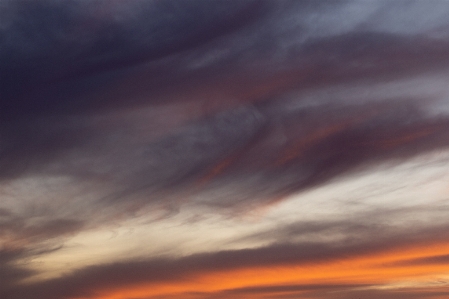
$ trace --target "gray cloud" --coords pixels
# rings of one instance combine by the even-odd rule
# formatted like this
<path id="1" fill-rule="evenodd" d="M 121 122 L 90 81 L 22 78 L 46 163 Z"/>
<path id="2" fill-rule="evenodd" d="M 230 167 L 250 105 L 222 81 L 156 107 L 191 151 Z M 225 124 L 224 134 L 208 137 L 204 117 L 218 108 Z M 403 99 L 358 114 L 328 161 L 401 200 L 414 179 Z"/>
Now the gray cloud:
<path id="1" fill-rule="evenodd" d="M 350 291 L 346 292 L 342 292 L 334 297 L 340 299 L 361 298 L 374 299 L 379 297 L 391 299 L 408 298 L 426 298 L 424 299 L 438 298 L 442 296 L 446 296 L 449 294 L 447 286 L 441 284 L 441 286 L 417 288 L 404 288 L 397 290 L 378 290 L 374 289 Z M 330 294 L 316 294 L 315 296 L 311 296 L 311 298 L 325 298 Z M 295 298 L 293 297 L 285 297 L 288 298 Z"/>
<path id="2" fill-rule="evenodd" d="M 221 291 L 214 294 L 202 293 L 196 293 L 191 295 L 196 295 L 197 298 L 228 298 L 231 296 L 234 298 L 243 298 L 249 295 L 262 295 L 266 298 L 294 298 L 301 297 L 314 298 L 318 295 L 328 295 L 337 292 L 351 293 L 351 290 L 356 289 L 361 289 L 371 287 L 371 285 L 363 284 L 345 284 L 307 284 L 270 286 L 250 287 L 240 288 Z M 168 295 L 167 298 L 171 298 Z"/>
<path id="3" fill-rule="evenodd" d="M 362 96 L 357 101 L 329 96 L 310 101 L 302 95 L 308 91 L 337 85 L 366 88 L 368 82 L 381 85 L 414 76 L 426 78 L 428 72 L 444 70 L 449 50 L 447 39 L 421 33 L 405 35 L 396 30 L 380 30 L 372 24 L 374 16 L 384 10 L 377 7 L 355 5 L 344 2 L 316 5 L 311 2 L 247 2 L 239 4 L 224 1 L 214 5 L 191 1 L 184 9 L 176 1 L 165 4 L 131 2 L 125 12 L 114 6 L 101 8 L 101 2 L 70 2 L 66 4 L 51 1 L 34 4 L 37 11 L 44 14 L 62 10 L 70 21 L 66 25 L 64 18 L 53 21 L 64 23 L 68 31 L 59 36 L 51 19 L 43 21 L 42 28 L 20 23 L 35 7 L 23 7 L 13 2 L 1 9 L 14 11 L 8 26 L 1 27 L 7 36 L 18 35 L 17 30 L 40 30 L 47 38 L 29 56 L 17 51 L 17 61 L 25 66 L 11 65 L 22 74 L 22 68 L 34 66 L 22 56 L 49 67 L 56 64 L 46 61 L 56 58 L 44 49 L 70 44 L 67 51 L 80 51 L 81 62 L 62 51 L 62 58 L 90 71 L 60 81 L 36 82 L 31 93 L 13 93 L 2 99 L 7 107 L 0 125 L 0 178 L 5 181 L 32 175 L 70 176 L 77 182 L 109 180 L 109 184 L 100 183 L 98 189 L 106 189 L 98 199 L 107 204 L 145 199 L 141 204 L 164 201 L 175 197 L 201 197 L 201 204 L 237 208 L 321 185 L 336 177 L 381 161 L 404 160 L 414 155 L 448 146 L 447 117 L 428 114 L 437 104 L 426 96 L 405 94 Z M 201 17 L 193 23 L 203 28 L 204 23 L 211 22 L 212 35 L 206 41 L 172 52 L 161 46 L 160 55 L 152 56 L 150 47 L 160 47 L 152 42 L 153 26 L 165 28 L 163 15 L 179 13 L 183 17 L 170 26 L 153 34 L 170 36 L 166 43 L 183 44 L 182 39 L 205 34 L 193 25 L 191 34 L 181 35 L 177 30 L 190 20 L 186 12 L 194 9 Z M 92 54 L 99 48 L 90 44 L 102 42 L 95 30 L 75 39 L 66 38 L 71 27 L 78 26 L 83 18 L 98 18 L 99 30 L 111 30 L 110 52 Z M 147 63 L 136 62 L 135 67 L 124 68 L 119 64 L 131 57 L 136 49 L 148 53 Z M 335 10 L 356 18 L 338 30 L 326 22 L 339 14 Z M 258 16 L 234 26 L 234 19 L 250 11 Z M 351 9 L 366 10 L 369 20 L 357 19 Z M 91 9 L 97 7 L 106 10 L 105 15 L 93 16 Z M 162 15 L 149 22 L 143 13 L 156 14 L 160 11 Z M 43 18 L 37 12 L 28 20 L 33 24 Z M 227 33 L 215 31 L 213 23 L 224 28 Z M 129 109 L 145 111 L 134 116 Z M 221 191 L 226 191 L 226 200 L 217 195 Z M 308 20 L 310 14 L 316 14 L 317 20 Z M 225 12 L 224 16 L 216 19 L 214 15 Z M 45 68 L 37 67 L 38 72 L 47 72 Z M 11 76 L 8 80 L 24 81 Z M 111 68 L 105 71 L 102 62 Z M 56 66 L 65 70 L 67 65 Z"/>
<path id="4" fill-rule="evenodd" d="M 3 208 L 0 214 L 0 250 L 0 294 L 19 283 L 24 279 L 36 274 L 37 271 L 28 269 L 23 259 L 29 259 L 47 253 L 58 250 L 62 247 L 61 239 L 80 231 L 83 225 L 81 221 L 65 219 L 38 219 L 31 217 L 18 216 Z"/>
<path id="5" fill-rule="evenodd" d="M 65 219 L 47 219 L 33 224 L 33 219 L 10 218 L 12 219 L 0 220 L 0 236 L 4 237 L 9 236 L 12 242 L 21 240 L 34 241 L 47 240 L 79 231 L 82 227 L 82 223 L 81 221 Z"/>
<path id="6" fill-rule="evenodd" d="M 194 255 L 181 258 L 123 262 L 88 267 L 49 281 L 18 287 L 14 284 L 34 274 L 16 264 L 22 258 L 57 249 L 63 239 L 102 221 L 110 221 L 128 209 L 164 202 L 175 211 L 184 201 L 211 206 L 219 213 L 227 209 L 240 211 L 292 193 L 320 186 L 335 178 L 347 176 L 376 164 L 403 161 L 428 151 L 448 149 L 449 141 L 445 90 L 428 94 L 403 88 L 402 81 L 445 78 L 449 60 L 448 5 L 446 1 L 436 1 L 431 5 L 418 1 L 380 1 L 373 3 L 358 1 L 133 1 L 119 2 L 97 1 L 48 1 L 0 1 L 0 185 L 32 177 L 64 177 L 80 189 L 76 202 L 70 195 L 54 202 L 65 202 L 71 207 L 82 201 L 74 215 L 52 215 L 58 208 L 42 212 L 39 222 L 28 212 L 18 213 L 0 205 L 0 239 L 15 244 L 16 248 L 0 247 L 0 298 L 61 298 L 91 293 L 96 288 L 145 282 L 180 280 L 195 274 L 242 267 L 321 262 L 370 253 L 436 239 L 444 239 L 445 226 L 418 227 L 412 236 L 406 236 L 400 228 L 384 225 L 378 211 L 366 216 L 373 220 L 369 223 L 361 219 L 331 221 L 327 223 L 300 222 L 246 237 L 273 242 L 265 247 Z M 296 243 L 291 240 L 300 235 L 323 236 L 339 232 L 353 242 L 331 244 L 318 242 Z M 303 291 L 316 286 L 267 286 L 225 291 L 217 297 L 248 292 Z M 341 292 L 341 298 L 380 296 L 377 290 Z M 427 264 L 447 262 L 447 255 L 406 262 L 410 264 Z M 382 298 L 409 296 L 411 292 L 383 293 Z M 50 187 L 41 185 L 39 192 L 53 193 Z M 334 94 L 328 87 L 339 88 L 347 93 Z M 92 217 L 100 209 L 110 216 Z M 317 289 L 334 289 L 332 285 L 320 285 Z M 419 298 L 431 298 L 437 294 L 428 293 Z M 365 236 L 380 236 L 372 242 Z M 87 181 L 95 187 L 83 189 Z M 315 298 L 326 297 L 317 292 Z M 19 245 L 26 241 L 33 245 Z M 284 294 L 288 298 L 298 294 Z"/>
<path id="7" fill-rule="evenodd" d="M 153 59 L 200 44 L 212 38 L 236 29 L 243 25 L 257 15 L 259 3 L 252 1 L 217 1 L 213 4 L 206 1 L 179 2 L 175 1 L 133 1 L 126 4 L 106 1 L 74 1 L 62 2 L 49 0 L 37 2 L 6 1 L 1 3 L 2 14 L 9 16 L 1 28 L 2 48 L 0 56 L 3 65 L 2 80 L 2 89 L 8 101 L 8 94 L 27 88 L 30 83 L 58 80 L 62 77 L 84 74 L 115 68 Z M 40 106 L 29 102 L 24 104 L 31 105 L 36 109 Z M 1 107 L 8 108 L 7 104 Z"/>
<path id="8" fill-rule="evenodd" d="M 403 266 L 418 265 L 435 265 L 448 264 L 449 262 L 449 255 L 436 255 L 434 256 L 433 256 L 422 258 L 413 259 L 399 262 L 393 263 L 393 265 Z"/>
<path id="9" fill-rule="evenodd" d="M 19 281 L 32 275 L 33 271 L 14 265 L 14 261 L 23 255 L 23 250 L 19 249 L 10 249 L 1 247 L 0 250 L 0 295 L 7 289 L 15 285 Z"/>

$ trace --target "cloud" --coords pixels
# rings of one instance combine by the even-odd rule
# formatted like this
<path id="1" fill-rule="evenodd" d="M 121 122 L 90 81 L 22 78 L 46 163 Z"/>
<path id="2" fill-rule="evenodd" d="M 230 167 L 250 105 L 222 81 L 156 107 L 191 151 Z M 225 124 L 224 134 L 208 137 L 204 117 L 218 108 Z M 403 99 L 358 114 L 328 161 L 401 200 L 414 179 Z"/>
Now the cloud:
<path id="1" fill-rule="evenodd" d="M 381 255 L 411 247 L 421 249 L 423 243 L 448 243 L 441 232 L 447 230 L 443 206 L 398 208 L 371 206 L 358 198 L 365 209 L 355 216 L 311 220 L 273 221 L 272 226 L 230 237 L 228 244 L 252 244 L 249 248 L 218 249 L 168 256 L 123 257 L 97 264 L 72 266 L 58 277 L 32 282 L 38 273 L 28 263 L 61 250 L 72 235 L 123 224 L 136 215 L 163 222 L 185 212 L 193 219 L 205 210 L 221 215 L 231 215 L 236 222 L 240 216 L 294 194 L 324 187 L 337 180 L 348 181 L 382 164 L 387 170 L 427 153 L 444 152 L 449 147 L 447 89 L 449 47 L 447 14 L 449 6 L 444 0 L 430 5 L 420 1 L 379 1 L 375 3 L 356 1 L 202 1 L 43 1 L 36 2 L 0 1 L 0 213 L 0 298 L 87 298 L 99 291 L 144 285 L 179 284 L 222 273 L 298 266 L 306 267 Z M 288 282 L 229 285 L 202 293 L 185 289 L 187 295 L 209 298 L 260 294 L 283 299 L 305 294 L 311 298 L 325 298 L 328 290 L 336 299 L 353 296 L 393 298 L 415 293 L 429 299 L 445 293 L 430 288 L 428 295 L 415 290 L 388 291 L 375 289 L 386 281 L 337 283 L 330 281 L 295 283 Z M 381 262 L 382 270 L 431 266 L 447 264 L 448 254 L 442 250 L 432 254 L 416 255 Z M 168 210 L 160 217 L 148 216 L 159 208 Z M 423 165 L 414 171 L 429 171 Z M 339 203 L 342 210 L 348 202 Z"/>
<path id="2" fill-rule="evenodd" d="M 333 292 L 344 292 L 350 293 L 352 289 L 361 289 L 369 287 L 371 285 L 361 284 L 299 284 L 297 285 L 264 286 L 256 287 L 249 287 L 233 289 L 222 291 L 215 294 L 193 294 L 200 298 L 223 298 L 227 298 L 232 295 L 235 298 L 243 298 L 246 296 L 258 296 L 262 295 L 266 298 L 293 298 L 296 296 L 300 296 L 304 298 L 311 298 L 323 293 L 326 295 Z"/>
<path id="3" fill-rule="evenodd" d="M 398 262 L 394 264 L 398 265 L 406 266 L 409 265 L 438 265 L 445 264 L 449 263 L 449 255 L 435 255 L 437 256 L 433 256 L 427 257 L 414 259 Z"/>
<path id="4" fill-rule="evenodd" d="M 165 56 L 205 42 L 212 38 L 239 28 L 248 22 L 257 15 L 259 3 L 252 1 L 218 1 L 213 4 L 203 1 L 180 3 L 176 1 L 134 1 L 125 5 L 119 2 L 94 1 L 76 1 L 62 2 L 49 0 L 28 5 L 13 1 L 2 3 L 2 13 L 9 16 L 2 28 L 2 49 L 0 56 L 4 64 L 4 72 L 2 78 L 3 101 L 18 101 L 10 98 L 11 94 L 28 89 L 34 83 L 58 80 L 62 77 L 77 76 L 121 67 Z M 17 109 L 28 109 L 22 105 L 31 105 L 38 110 L 40 105 L 28 102 L 15 104 Z M 1 108 L 9 108 L 6 103 Z"/>
<path id="5" fill-rule="evenodd" d="M 79 296 L 94 296 L 94 291 L 125 288 L 140 284 L 149 285 L 165 282 L 179 282 L 202 273 L 218 273 L 225 270 L 243 269 L 247 267 L 263 268 L 271 265 L 276 266 L 320 262 L 346 256 L 350 252 L 343 252 L 337 253 L 330 247 L 314 244 L 297 245 L 291 244 L 281 244 L 262 248 L 204 254 L 199 254 L 175 260 L 159 259 L 147 261 L 138 261 L 95 266 L 90 267 L 76 271 L 59 279 L 55 279 L 29 285 L 21 285 L 6 292 L 6 298 L 69 298 Z M 313 286 L 298 286 L 297 290 L 313 289 Z M 240 289 L 226 292 L 237 293 L 244 293 L 246 289 Z M 315 286 L 315 288 L 326 288 L 329 286 Z M 273 291 L 275 287 L 267 290 Z M 329 258 L 326 254 L 332 254 Z M 245 292 L 250 292 L 249 288 Z"/>
<path id="6" fill-rule="evenodd" d="M 403 160 L 425 152 L 447 147 L 449 141 L 446 131 L 448 121 L 445 116 L 432 117 L 419 100 L 383 99 L 366 103 L 316 103 L 290 108 L 291 100 L 274 100 L 233 108 L 183 124 L 160 136 L 142 135 L 137 126 L 138 118 L 123 128 L 118 128 L 122 121 L 119 117 L 117 123 L 111 118 L 112 125 L 98 125 L 100 117 L 73 119 L 65 122 L 49 119 L 45 121 L 22 123 L 23 133 L 16 127 L 6 142 L 15 145 L 4 149 L 4 179 L 25 174 L 34 175 L 41 173 L 74 178 L 81 182 L 87 180 L 95 182 L 107 178 L 114 186 L 105 187 L 105 196 L 97 199 L 109 203 L 127 201 L 133 198 L 139 202 L 159 202 L 182 194 L 194 197 L 218 190 L 234 189 L 226 203 L 212 197 L 205 204 L 229 206 L 252 203 L 252 199 L 258 198 L 262 201 L 321 185 L 338 176 L 366 168 L 379 161 Z"/>
<path id="7" fill-rule="evenodd" d="M 382 80 L 383 75 L 398 76 L 442 67 L 441 61 L 447 56 L 447 41 L 419 36 L 402 36 L 397 33 L 370 31 L 355 31 L 353 25 L 336 32 L 317 34 L 304 13 L 310 11 L 322 16 L 333 15 L 326 6 L 283 2 L 277 6 L 258 1 L 207 4 L 202 2 L 192 2 L 181 8 L 177 2 L 135 2 L 123 13 L 124 4 L 111 4 L 75 2 L 64 3 L 48 1 L 23 8 L 17 3 L 6 5 L 2 9 L 14 11 L 14 18 L 4 30 L 5 34 L 23 38 L 11 39 L 18 43 L 37 43 L 44 48 L 32 46 L 23 48 L 32 54 L 11 51 L 24 66 L 11 66 L 20 76 L 34 73 L 24 69 L 36 63 L 44 65 L 36 68 L 39 72 L 50 73 L 45 67 L 59 67 L 64 70 L 74 69 L 64 64 L 49 62 L 57 59 L 48 51 L 64 47 L 69 53 L 59 53 L 68 63 L 73 63 L 82 68 L 105 64 L 112 68 L 108 76 L 102 71 L 92 71 L 96 76 L 80 75 L 76 78 L 46 84 L 36 83 L 38 88 L 27 95 L 15 93 L 3 99 L 5 116 L 0 128 L 0 162 L 5 165 L 2 177 L 19 175 L 25 171 L 39 171 L 54 160 L 63 165 L 68 153 L 80 152 L 83 160 L 99 160 L 98 155 L 126 161 L 132 166 L 127 170 L 118 165 L 124 175 L 144 177 L 164 169 L 186 175 L 214 168 L 215 161 L 226 159 L 225 155 L 201 159 L 205 152 L 193 153 L 189 156 L 167 151 L 181 160 L 178 167 L 170 165 L 170 158 L 158 161 L 159 166 L 145 168 L 146 161 L 159 160 L 158 151 L 166 141 L 173 147 L 183 148 L 190 135 L 213 129 L 220 117 L 208 117 L 202 105 L 193 108 L 197 119 L 193 120 L 183 128 L 159 141 L 142 144 L 130 144 L 127 136 L 120 133 L 120 118 L 113 128 L 104 128 L 96 126 L 107 105 L 118 112 L 137 104 L 159 109 L 154 99 L 169 89 L 174 90 L 170 100 L 175 106 L 183 104 L 185 91 L 194 88 L 188 100 L 206 105 L 212 101 L 200 92 L 205 89 L 218 89 L 218 94 L 234 89 L 233 100 L 230 94 L 222 94 L 223 99 L 211 104 L 226 108 L 227 102 L 240 103 L 248 100 L 256 103 L 243 109 L 252 110 L 268 123 L 268 131 L 284 130 L 285 145 L 270 149 L 253 146 L 251 153 L 265 152 L 265 156 L 294 155 L 295 147 L 284 149 L 304 136 L 285 135 L 286 117 L 297 131 L 308 130 L 305 126 L 311 126 L 308 118 L 293 120 L 295 116 L 302 118 L 309 113 L 316 115 L 315 133 L 311 129 L 309 138 L 315 138 L 310 150 L 322 153 L 321 162 L 334 169 L 318 170 L 320 166 L 311 162 L 299 176 L 306 172 L 318 172 L 306 182 L 299 181 L 298 185 L 312 185 L 343 170 L 334 163 L 341 163 L 344 169 L 360 162 L 345 160 L 344 153 L 335 153 L 333 158 L 322 152 L 325 147 L 347 147 L 351 138 L 374 138 L 381 142 L 393 144 L 393 138 L 418 141 L 438 134 L 438 122 L 444 127 L 445 119 L 421 120 L 422 125 L 430 128 L 418 128 L 422 112 L 418 111 L 428 99 L 384 99 L 386 103 L 384 107 L 367 104 L 350 105 L 337 101 L 329 106 L 327 100 L 321 107 L 318 99 L 315 108 L 290 111 L 281 107 L 286 103 L 278 99 L 291 92 L 342 82 L 351 82 L 362 75 L 365 79 Z M 270 51 L 256 54 L 261 48 L 258 42 L 272 35 L 277 48 L 295 36 L 294 30 L 285 35 L 279 34 L 280 14 L 298 14 L 310 37 L 289 45 L 289 54 L 283 53 L 280 61 L 274 58 L 279 55 Z M 151 42 L 157 34 L 170 37 L 163 40 L 172 45 L 183 44 L 183 39 L 194 40 L 196 35 L 205 36 L 202 30 L 211 30 L 214 41 L 204 44 L 192 44 L 190 48 L 166 59 L 158 60 L 150 55 L 153 46 L 167 57 L 171 52 L 165 46 Z M 121 60 L 134 57 L 137 50 L 147 54 L 152 62 L 144 66 L 145 73 L 140 70 L 116 71 Z M 227 43 L 230 54 L 214 59 L 199 70 L 189 68 L 197 55 L 214 52 Z M 342 123 L 353 122 L 319 140 L 314 134 L 324 134 L 329 117 L 340 118 Z M 86 36 L 67 38 L 82 20 L 88 22 L 91 18 L 98 28 L 82 34 Z M 401 122 L 416 116 L 408 128 L 402 123 L 395 124 L 387 110 L 408 113 Z M 365 141 L 366 147 L 359 144 L 357 149 L 347 148 L 348 158 L 358 151 L 369 160 L 367 148 L 377 141 Z M 393 127 L 400 127 L 393 133 L 386 133 L 386 125 L 362 132 L 366 127 L 382 121 L 382 116 Z M 364 113 L 373 109 L 385 109 L 377 115 L 368 115 L 369 121 L 348 120 L 358 113 Z M 146 73 L 147 78 L 128 87 L 121 85 L 123 76 L 142 76 Z M 239 126 L 240 109 L 231 106 L 227 113 L 233 116 L 228 125 Z M 131 93 L 118 97 L 101 90 L 114 89 L 113 82 Z M 259 16 L 251 22 L 236 23 L 234 19 L 244 14 L 246 21 L 248 11 Z M 38 30 L 48 39 L 32 40 L 26 39 L 30 30 Z M 167 174 L 158 179 L 162 187 L 177 179 L 174 174 Z M 254 143 L 253 135 L 235 131 L 233 138 L 247 138 L 246 144 Z M 216 137 L 228 156 L 235 156 L 235 150 L 227 148 L 228 141 Z M 166 26 L 167 19 L 163 16 L 178 12 L 180 18 Z M 343 3 L 331 4 L 344 12 L 351 11 L 351 6 Z M 264 14 L 256 14 L 259 5 L 272 8 Z M 58 20 L 41 17 L 54 11 L 58 12 Z M 98 151 L 98 137 L 103 141 L 103 152 L 96 154 L 91 151 Z M 105 53 L 91 53 L 99 50 L 102 43 L 109 44 Z M 215 145 L 204 144 L 207 153 L 215 153 Z M 18 83 L 30 81 L 15 78 L 11 73 L 7 79 Z M 222 35 L 216 27 L 232 30 L 232 34 Z M 62 23 L 62 33 L 53 32 L 57 27 L 51 22 Z M 117 147 L 129 152 L 117 155 L 111 149 Z M 279 164 L 290 162 L 288 157 L 277 157 Z M 110 41 L 101 40 L 108 34 L 99 34 L 105 30 L 111 33 Z M 249 37 L 248 45 L 240 46 L 237 41 Z M 76 50 L 78 56 L 86 60 L 77 61 L 70 52 Z M 144 89 L 144 85 L 150 85 L 159 92 Z M 149 177 L 147 185 L 160 184 Z M 420 132 L 414 138 L 410 132 L 415 130 Z M 393 152 L 385 147 L 376 151 Z M 264 143 L 264 135 L 259 135 L 257 139 Z M 194 11 L 198 18 L 191 17 L 189 11 Z M 154 18 L 143 17 L 145 13 L 158 17 Z M 127 156 L 141 156 L 132 161 Z M 299 94 L 295 102 L 303 103 Z M 285 186 L 285 190 L 302 187 Z M 308 145 L 302 145 L 306 156 Z M 32 63 L 22 58 L 31 56 Z M 181 34 L 182 30 L 192 30 L 187 34 Z M 99 9 L 103 14 L 92 15 Z M 442 141 L 434 147 L 444 146 Z M 132 169 L 137 162 L 139 169 Z M 369 11 L 378 9 L 366 7 Z M 269 110 L 279 111 L 277 115 Z"/>
<path id="8" fill-rule="evenodd" d="M 35 257 L 59 250 L 62 246 L 61 238 L 72 235 L 80 231 L 83 225 L 81 221 L 66 219 L 39 219 L 39 217 L 31 217 L 27 218 L 16 215 L 6 209 L 2 209 L 0 216 L 0 239 L 2 240 L 0 248 L 0 294 L 6 290 L 14 286 L 23 280 L 37 274 L 38 271 L 29 269 L 26 265 L 26 260 L 31 260 Z"/>
<path id="9" fill-rule="evenodd" d="M 404 288 L 393 290 L 368 290 L 354 291 L 344 292 L 340 294 L 336 295 L 336 298 L 343 298 L 347 299 L 356 297 L 372 299 L 380 297 L 390 299 L 403 298 L 405 297 L 410 298 L 440 298 L 448 295 L 448 291 L 447 286 L 443 285 L 442 286 L 417 288 Z M 311 298 L 325 298 L 325 296 L 317 296 Z"/>
<path id="10" fill-rule="evenodd" d="M 0 249 L 0 294 L 17 283 L 19 281 L 32 275 L 35 272 L 30 270 L 23 267 L 16 266 L 13 262 L 17 259 L 22 256 L 24 250 L 18 249 L 9 249 L 2 246 Z"/>
<path id="11" fill-rule="evenodd" d="M 318 232 L 315 226 L 306 224 L 294 234 L 304 236 L 311 232 L 316 235 L 310 240 L 294 242 L 294 236 L 290 235 L 291 242 L 269 244 L 254 248 L 198 253 L 180 257 L 165 258 L 161 257 L 113 262 L 83 267 L 57 278 L 14 286 L 15 280 L 11 280 L 10 285 L 6 284 L 6 298 L 70 298 L 80 296 L 95 298 L 97 292 L 112 292 L 129 289 L 139 286 L 150 288 L 169 283 L 174 285 L 197 281 L 225 273 L 236 273 L 237 277 L 250 274 L 239 274 L 238 271 L 255 271 L 259 274 L 268 271 L 267 275 L 272 276 L 271 269 L 285 270 L 286 280 L 291 271 L 299 276 L 291 279 L 299 279 L 307 273 L 300 270 L 317 267 L 318 271 L 327 271 L 326 266 L 333 268 L 340 264 L 341 273 L 334 273 L 329 269 L 327 281 L 353 275 L 344 271 L 359 271 L 360 265 L 369 264 L 373 273 L 378 273 L 375 281 L 394 281 L 394 270 L 413 265 L 418 268 L 406 268 L 409 273 L 422 273 L 421 265 L 437 265 L 436 269 L 441 266 L 441 261 L 447 260 L 447 255 L 431 256 L 439 250 L 443 253 L 449 241 L 440 232 L 447 229 L 447 224 L 435 225 L 431 224 L 427 227 L 404 228 L 385 225 L 366 225 L 360 216 L 360 223 L 336 221 L 328 223 L 326 228 Z M 357 284 L 299 284 L 295 286 L 264 286 L 263 281 L 252 287 L 244 287 L 226 290 L 216 294 L 219 297 L 233 294 L 238 295 L 246 293 L 284 293 L 304 291 L 320 291 L 341 289 L 346 292 L 353 289 L 365 288 L 372 283 L 359 280 Z M 330 228 L 335 235 L 337 230 L 345 236 L 340 240 L 326 239 L 325 235 Z M 287 229 L 291 231 L 291 227 L 277 227 L 271 232 L 281 234 Z M 426 256 L 422 258 L 402 261 L 409 256 Z M 15 260 L 15 256 L 5 257 L 9 260 Z M 407 232 L 411 229 L 415 232 L 412 236 Z M 430 273 L 437 271 L 429 268 Z M 271 239 L 258 235 L 259 238 Z M 214 295 L 212 291 L 206 295 Z M 293 267 L 297 269 L 288 271 Z"/>

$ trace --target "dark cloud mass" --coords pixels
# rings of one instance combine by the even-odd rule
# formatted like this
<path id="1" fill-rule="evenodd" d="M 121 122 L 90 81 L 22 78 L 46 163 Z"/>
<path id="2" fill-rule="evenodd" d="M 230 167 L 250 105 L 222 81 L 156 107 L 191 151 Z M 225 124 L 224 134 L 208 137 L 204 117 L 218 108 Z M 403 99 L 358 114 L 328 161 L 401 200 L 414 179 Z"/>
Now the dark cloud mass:
<path id="1" fill-rule="evenodd" d="M 178 1 L 133 1 L 128 3 L 96 1 L 7 1 L 2 3 L 2 15 L 6 16 L 2 29 L 2 50 L 0 54 L 4 71 L 2 75 L 2 89 L 8 99 L 8 92 L 21 91 L 36 82 L 58 81 L 67 76 L 86 75 L 93 72 L 122 67 L 131 64 L 164 56 L 196 45 L 244 25 L 258 9 L 253 1 L 216 1 L 212 4 L 207 1 L 189 1 L 182 3 Z M 6 108 L 10 105 L 6 104 L 1 107 Z"/>
<path id="2" fill-rule="evenodd" d="M 188 280 L 199 275 L 249 268 L 297 265 L 343 260 L 349 256 L 364 256 L 427 242 L 448 241 L 442 233 L 448 225 L 435 222 L 428 226 L 415 225 L 415 236 L 407 236 L 403 226 L 388 223 L 386 216 L 412 218 L 406 211 L 378 210 L 348 219 L 323 222 L 299 221 L 241 236 L 239 240 L 259 242 L 259 247 L 196 253 L 174 258 L 150 257 L 145 260 L 117 261 L 71 269 L 59 277 L 20 284 L 39 272 L 26 266 L 37 257 L 64 248 L 64 240 L 81 232 L 129 219 L 141 209 L 166 206 L 168 218 L 185 206 L 211 209 L 215 213 L 236 216 L 296 193 L 319 188 L 335 180 L 348 180 L 379 165 L 394 166 L 426 153 L 444 152 L 449 145 L 448 81 L 449 77 L 449 1 L 416 1 L 208 0 L 69 0 L 0 0 L 0 299 L 52 299 L 93 298 L 97 289 Z M 186 294 L 186 298 L 244 298 L 249 293 L 272 298 L 326 298 L 332 292 L 334 298 L 444 298 L 448 289 L 425 289 L 382 292 L 377 283 L 249 285 L 210 292 Z M 391 262 L 390 267 L 447 265 L 449 257 L 444 253 Z M 420 212 L 439 216 L 447 210 L 430 208 Z M 316 236 L 316 241 L 297 241 L 300 236 Z M 340 235 L 340 240 L 324 241 L 325 237 Z"/>

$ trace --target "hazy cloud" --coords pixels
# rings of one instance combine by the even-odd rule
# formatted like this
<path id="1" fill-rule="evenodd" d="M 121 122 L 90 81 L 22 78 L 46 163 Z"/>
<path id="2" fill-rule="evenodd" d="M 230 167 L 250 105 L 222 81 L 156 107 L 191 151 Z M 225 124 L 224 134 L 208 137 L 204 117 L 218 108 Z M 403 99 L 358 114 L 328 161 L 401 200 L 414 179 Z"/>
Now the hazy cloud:
<path id="1" fill-rule="evenodd" d="M 60 299 L 87 296 L 111 287 L 187 280 L 197 275 L 237 269 L 323 263 L 439 241 L 446 242 L 445 207 L 380 208 L 367 206 L 359 215 L 313 221 L 298 219 L 229 238 L 229 242 L 255 242 L 256 247 L 195 253 L 171 257 L 151 257 L 117 260 L 75 268 L 54 279 L 18 284 L 37 273 L 26 262 L 60 250 L 68 239 L 89 229 L 100 228 L 132 218 L 137 211 L 144 214 L 162 207 L 169 211 L 157 220 L 173 218 L 185 205 L 199 212 L 206 206 L 216 214 L 229 214 L 237 219 L 240 212 L 266 206 L 296 192 L 322 187 L 335 179 L 348 180 L 382 163 L 387 169 L 428 152 L 446 151 L 449 145 L 448 67 L 449 55 L 449 4 L 445 1 L 361 1 L 219 0 L 171 1 L 48 0 L 35 2 L 9 0 L 0 3 L 0 298 Z M 332 298 L 413 298 L 434 298 L 445 295 L 446 289 L 383 291 L 374 284 L 322 284 L 247 286 L 218 292 L 189 294 L 194 298 L 216 298 L 258 293 L 277 298 L 293 298 L 305 291 L 310 298 L 326 298 L 326 291 L 335 291 Z M 391 267 L 442 264 L 448 262 L 448 254 L 437 254 L 386 265 Z M 391 219 L 411 219 L 419 212 L 418 220 L 400 223 Z"/>

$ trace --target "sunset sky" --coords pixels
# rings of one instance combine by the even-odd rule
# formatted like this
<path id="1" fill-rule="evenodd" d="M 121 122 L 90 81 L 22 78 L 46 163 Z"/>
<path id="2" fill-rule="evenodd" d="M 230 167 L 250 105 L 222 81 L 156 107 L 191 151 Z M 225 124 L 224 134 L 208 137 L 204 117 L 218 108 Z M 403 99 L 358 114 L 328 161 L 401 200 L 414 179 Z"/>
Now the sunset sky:
<path id="1" fill-rule="evenodd" d="M 119 0 L 0 0 L 0 299 L 340 299 L 449 299 L 449 1 L 443 0 Z"/>

